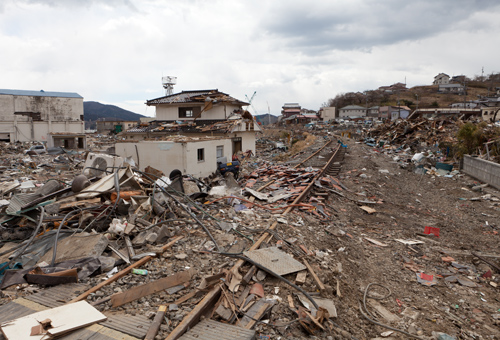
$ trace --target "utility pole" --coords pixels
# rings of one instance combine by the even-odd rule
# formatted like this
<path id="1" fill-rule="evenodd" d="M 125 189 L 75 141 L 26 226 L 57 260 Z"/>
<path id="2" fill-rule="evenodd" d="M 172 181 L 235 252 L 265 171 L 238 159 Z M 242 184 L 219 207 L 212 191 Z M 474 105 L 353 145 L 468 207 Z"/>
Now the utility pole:
<path id="1" fill-rule="evenodd" d="M 417 100 L 416 107 L 416 111 L 418 111 L 419 99 L 419 95 L 417 94 L 415 94 Z"/>

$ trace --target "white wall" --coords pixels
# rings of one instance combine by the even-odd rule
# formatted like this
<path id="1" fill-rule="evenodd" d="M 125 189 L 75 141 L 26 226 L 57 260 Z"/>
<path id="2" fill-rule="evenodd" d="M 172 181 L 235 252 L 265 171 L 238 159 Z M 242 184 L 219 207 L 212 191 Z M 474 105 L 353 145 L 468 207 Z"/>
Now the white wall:
<path id="1" fill-rule="evenodd" d="M 184 174 L 189 174 L 198 177 L 207 177 L 217 170 L 216 157 L 216 147 L 222 145 L 224 149 L 223 153 L 226 158 L 231 159 L 232 144 L 230 139 L 213 139 L 215 140 L 194 141 L 179 143 L 181 142 L 161 141 L 141 141 L 136 143 L 132 142 L 119 142 L 115 144 L 115 153 L 122 157 L 132 157 L 141 170 L 149 166 L 162 171 L 168 176 L 172 170 L 179 169 Z M 204 161 L 198 161 L 198 149 L 204 149 Z"/>
<path id="2" fill-rule="evenodd" d="M 341 108 L 339 115 L 341 117 L 361 117 L 366 116 L 366 109 L 362 110 L 363 109 L 346 110 L 342 110 Z"/>
<path id="3" fill-rule="evenodd" d="M 323 107 L 321 111 L 321 115 L 323 119 L 323 121 L 327 122 L 336 118 L 335 115 L 336 108 L 334 107 Z"/>
<path id="4" fill-rule="evenodd" d="M 21 141 L 32 141 L 49 142 L 50 138 L 48 137 L 49 132 L 82 133 L 84 133 L 84 121 L 62 121 L 57 122 L 37 121 L 33 122 L 17 121 L 12 122 L 4 121 L 0 121 L 0 133 L 5 134 L 10 134 L 10 142 Z"/>
<path id="5" fill-rule="evenodd" d="M 14 121 L 14 112 L 40 112 L 42 120 L 81 120 L 81 116 L 83 115 L 83 98 L 50 97 L 34 96 L 26 96 L 10 95 L 0 94 L 0 120 L 7 121 Z M 25 116 L 17 116 L 18 121 L 27 121 L 30 119 Z"/>
<path id="6" fill-rule="evenodd" d="M 160 105 L 156 106 L 156 120 L 192 120 L 195 118 L 179 118 L 178 107 L 193 107 L 197 106 L 202 108 L 203 105 L 190 104 L 186 104 L 178 105 L 173 104 L 171 105 Z M 215 119 L 220 120 L 225 119 L 236 109 L 240 109 L 240 106 L 235 105 L 228 103 L 224 103 L 220 104 L 215 104 L 210 110 L 203 112 L 198 120 L 210 120 Z"/>

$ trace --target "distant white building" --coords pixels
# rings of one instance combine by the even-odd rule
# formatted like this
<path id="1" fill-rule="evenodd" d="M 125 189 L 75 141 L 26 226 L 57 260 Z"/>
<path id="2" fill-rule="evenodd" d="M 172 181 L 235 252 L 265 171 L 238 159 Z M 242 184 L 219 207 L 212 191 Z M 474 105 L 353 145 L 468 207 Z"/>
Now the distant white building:
<path id="1" fill-rule="evenodd" d="M 322 107 L 319 112 L 319 117 L 325 122 L 327 122 L 335 119 L 336 117 L 337 119 L 336 112 L 336 108 L 334 107 Z"/>
<path id="2" fill-rule="evenodd" d="M 365 117 L 367 114 L 367 108 L 361 106 L 353 105 L 349 105 L 344 107 L 339 110 L 339 117 L 342 118 Z"/>
<path id="3" fill-rule="evenodd" d="M 433 85 L 449 84 L 450 78 L 450 76 L 444 73 L 440 73 L 434 77 Z"/>
<path id="4" fill-rule="evenodd" d="M 35 91 L 0 89 L 0 140 L 13 142 L 18 141 L 37 141 L 46 143 L 48 147 L 55 146 L 61 146 L 67 148 L 86 148 L 84 129 L 83 106 L 83 97 L 76 93 Z"/>

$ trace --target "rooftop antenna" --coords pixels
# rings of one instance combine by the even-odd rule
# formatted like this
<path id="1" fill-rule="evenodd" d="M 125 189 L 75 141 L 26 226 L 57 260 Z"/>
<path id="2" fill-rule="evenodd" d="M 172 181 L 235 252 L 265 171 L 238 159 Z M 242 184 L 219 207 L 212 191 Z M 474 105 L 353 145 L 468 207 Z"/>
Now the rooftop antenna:
<path id="1" fill-rule="evenodd" d="M 176 83 L 177 79 L 177 77 L 171 76 L 166 76 L 162 77 L 162 84 L 165 90 L 166 95 L 168 96 L 173 94 L 173 88 Z"/>

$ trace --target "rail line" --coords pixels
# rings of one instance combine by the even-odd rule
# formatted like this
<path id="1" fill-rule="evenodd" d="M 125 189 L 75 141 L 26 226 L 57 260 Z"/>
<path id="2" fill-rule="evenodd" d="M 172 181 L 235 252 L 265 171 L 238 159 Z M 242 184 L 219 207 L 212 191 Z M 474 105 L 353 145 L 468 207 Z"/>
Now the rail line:
<path id="1" fill-rule="evenodd" d="M 210 291 L 204 297 L 195 307 L 177 326 L 167 337 L 165 340 L 174 340 L 180 337 L 190 328 L 199 322 L 202 315 L 215 306 L 222 292 L 223 291 L 219 284 Z M 340 163 L 344 158 L 345 148 L 339 143 L 333 151 L 333 152 L 321 169 L 311 181 L 308 185 L 286 210 L 280 216 L 285 216 L 294 209 L 296 205 L 302 201 L 308 194 L 314 186 L 316 181 L 326 174 L 338 173 Z M 274 237 L 273 232 L 279 223 L 276 221 L 267 229 L 271 230 L 263 233 L 260 237 L 247 251 L 257 250 L 263 242 L 268 242 Z M 332 143 L 332 139 L 319 150 L 302 162 L 297 165 L 296 168 L 304 164 L 311 159 L 319 154 Z M 235 272 L 239 270 L 246 261 L 239 259 L 235 264 L 230 271 Z"/>

